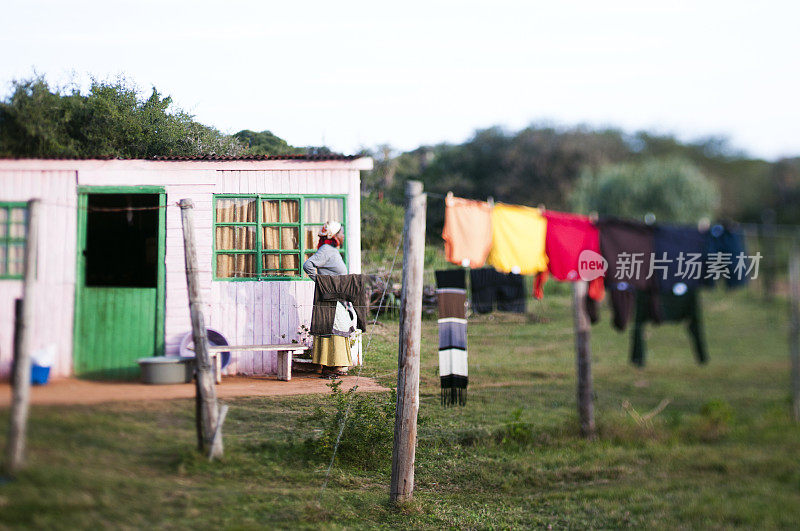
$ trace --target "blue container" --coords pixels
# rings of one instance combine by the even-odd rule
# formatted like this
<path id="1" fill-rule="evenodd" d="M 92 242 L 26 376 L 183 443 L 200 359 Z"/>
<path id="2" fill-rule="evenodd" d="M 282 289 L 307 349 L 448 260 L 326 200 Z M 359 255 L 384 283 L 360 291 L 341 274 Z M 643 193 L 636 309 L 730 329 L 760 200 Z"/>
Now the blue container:
<path id="1" fill-rule="evenodd" d="M 43 385 L 47 383 L 49 378 L 50 367 L 41 366 L 36 364 L 32 364 L 31 369 L 31 383 L 35 385 Z"/>

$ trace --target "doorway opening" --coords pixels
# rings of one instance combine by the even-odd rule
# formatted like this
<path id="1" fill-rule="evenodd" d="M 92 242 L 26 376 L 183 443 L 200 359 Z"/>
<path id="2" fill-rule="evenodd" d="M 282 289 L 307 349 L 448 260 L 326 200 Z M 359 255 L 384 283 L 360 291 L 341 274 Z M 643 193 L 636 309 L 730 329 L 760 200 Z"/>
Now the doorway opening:
<path id="1" fill-rule="evenodd" d="M 89 194 L 87 202 L 87 216 L 85 258 L 85 285 L 91 287 L 156 287 L 158 275 L 158 254 L 159 198 L 158 194 Z"/>

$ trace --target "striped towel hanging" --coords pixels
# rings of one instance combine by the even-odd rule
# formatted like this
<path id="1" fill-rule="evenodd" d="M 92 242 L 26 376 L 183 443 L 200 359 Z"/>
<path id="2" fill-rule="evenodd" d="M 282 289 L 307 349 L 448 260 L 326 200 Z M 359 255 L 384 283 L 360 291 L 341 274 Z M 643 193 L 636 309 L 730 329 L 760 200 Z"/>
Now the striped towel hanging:
<path id="1" fill-rule="evenodd" d="M 462 268 L 450 270 L 436 271 L 438 311 L 439 345 L 439 369 L 441 389 L 441 400 L 443 406 L 464 405 L 466 401 L 468 380 L 467 336 L 465 272 Z"/>

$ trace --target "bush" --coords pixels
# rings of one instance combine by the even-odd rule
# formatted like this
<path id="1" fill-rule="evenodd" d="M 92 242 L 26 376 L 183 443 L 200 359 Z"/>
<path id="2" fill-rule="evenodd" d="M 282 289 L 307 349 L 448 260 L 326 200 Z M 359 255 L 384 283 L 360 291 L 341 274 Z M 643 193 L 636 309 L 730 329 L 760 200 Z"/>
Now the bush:
<path id="1" fill-rule="evenodd" d="M 362 196 L 361 205 L 361 225 L 362 229 L 361 238 L 362 249 L 370 251 L 379 251 L 383 250 L 393 252 L 401 238 L 404 224 L 404 208 L 386 200 L 382 200 L 372 195 Z"/>
<path id="2" fill-rule="evenodd" d="M 146 158 L 161 156 L 238 155 L 245 149 L 238 140 L 223 134 L 215 129 L 196 122 L 191 115 L 175 108 L 170 97 L 164 97 L 154 87 L 149 96 L 141 96 L 135 86 L 122 79 L 114 82 L 93 81 L 87 93 L 82 92 L 78 86 L 63 89 L 50 86 L 42 76 L 31 79 L 12 82 L 12 93 L 0 102 L 0 156 L 29 157 L 55 157 Z"/>
<path id="3" fill-rule="evenodd" d="M 522 421 L 522 409 L 517 409 L 511 412 L 511 420 L 498 430 L 495 435 L 498 442 L 505 446 L 518 446 L 520 447 L 530 445 L 534 440 L 534 432 L 532 423 Z"/>
<path id="4" fill-rule="evenodd" d="M 707 402 L 700 408 L 700 414 L 692 417 L 687 424 L 686 429 L 687 439 L 705 442 L 715 442 L 724 439 L 731 431 L 735 419 L 734 410 L 730 404 L 723 400 L 714 399 Z"/>
<path id="5" fill-rule="evenodd" d="M 389 394 L 382 393 L 356 394 L 357 385 L 345 392 L 341 389 L 341 379 L 330 383 L 331 393 L 326 396 L 324 405 L 317 408 L 311 420 L 316 423 L 322 423 L 319 434 L 306 440 L 305 445 L 310 454 L 321 459 L 329 460 L 333 453 L 349 404 L 350 408 L 336 455 L 339 462 L 367 469 L 377 469 L 386 467 L 391 457 L 393 440 L 396 393 L 393 389 Z"/>
<path id="6" fill-rule="evenodd" d="M 607 166 L 596 172 L 588 170 L 583 173 L 571 197 L 574 208 L 585 213 L 596 212 L 602 216 L 616 216 L 642 220 L 647 213 L 654 213 L 657 221 L 681 223 L 696 223 L 700 218 L 713 216 L 719 205 L 719 193 L 714 183 L 705 176 L 699 168 L 689 161 L 678 158 L 666 158 L 634 163 L 625 163 Z"/>

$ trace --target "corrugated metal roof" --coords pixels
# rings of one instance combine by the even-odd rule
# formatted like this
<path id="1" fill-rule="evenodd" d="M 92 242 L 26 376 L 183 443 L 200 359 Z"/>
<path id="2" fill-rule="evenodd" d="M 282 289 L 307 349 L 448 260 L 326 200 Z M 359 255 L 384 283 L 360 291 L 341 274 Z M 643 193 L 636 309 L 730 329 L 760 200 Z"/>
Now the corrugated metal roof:
<path id="1" fill-rule="evenodd" d="M 316 161 L 352 161 L 363 157 L 363 155 L 319 154 L 297 154 L 293 155 L 253 155 L 231 156 L 214 155 L 192 156 L 159 156 L 141 159 L 104 156 L 84 157 L 8 157 L 0 156 L 0 160 L 21 160 L 25 159 L 58 160 L 145 160 L 168 161 L 258 161 L 281 160 Z"/>
<path id="2" fill-rule="evenodd" d="M 209 155 L 193 157 L 175 157 L 165 156 L 153 157 L 153 160 L 172 161 L 249 161 L 272 160 L 296 160 L 319 161 L 347 161 L 361 158 L 361 155 L 323 154 L 318 155 L 306 154 L 298 154 L 294 155 L 255 155 L 227 156 Z"/>

